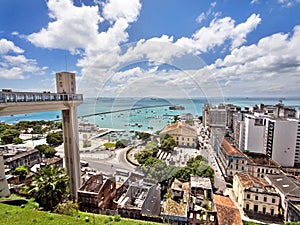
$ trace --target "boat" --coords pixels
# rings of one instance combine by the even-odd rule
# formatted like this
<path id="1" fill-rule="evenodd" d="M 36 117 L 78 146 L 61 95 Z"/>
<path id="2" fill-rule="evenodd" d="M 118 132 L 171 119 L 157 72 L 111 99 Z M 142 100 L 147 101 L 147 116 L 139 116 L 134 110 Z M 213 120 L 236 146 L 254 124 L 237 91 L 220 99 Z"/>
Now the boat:
<path id="1" fill-rule="evenodd" d="M 169 109 L 170 110 L 183 110 L 186 108 L 184 106 L 178 105 L 172 105 L 174 106 L 170 106 Z"/>

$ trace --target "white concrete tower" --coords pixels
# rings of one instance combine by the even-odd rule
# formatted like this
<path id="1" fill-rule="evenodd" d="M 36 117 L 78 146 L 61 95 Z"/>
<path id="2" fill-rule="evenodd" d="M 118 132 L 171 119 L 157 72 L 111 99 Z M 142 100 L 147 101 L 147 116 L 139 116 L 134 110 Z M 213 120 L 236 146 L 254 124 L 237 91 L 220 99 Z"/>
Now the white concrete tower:
<path id="1" fill-rule="evenodd" d="M 5 177 L 4 162 L 3 156 L 4 155 L 0 154 L 0 197 L 6 197 L 10 195 L 10 191 L 9 190 L 7 181 Z"/>
<path id="2" fill-rule="evenodd" d="M 62 121 L 64 144 L 64 164 L 68 175 L 70 179 L 70 190 L 71 198 L 76 199 L 77 197 L 77 192 L 80 187 L 81 183 L 80 165 L 79 142 L 78 130 L 77 109 L 77 104 L 72 101 L 68 101 L 71 94 L 76 94 L 76 86 L 75 73 L 61 72 L 56 74 L 56 79 L 57 93 L 61 93 L 63 98 L 68 106 L 68 110 L 62 110 Z M 67 95 L 63 94 L 69 94 Z"/>

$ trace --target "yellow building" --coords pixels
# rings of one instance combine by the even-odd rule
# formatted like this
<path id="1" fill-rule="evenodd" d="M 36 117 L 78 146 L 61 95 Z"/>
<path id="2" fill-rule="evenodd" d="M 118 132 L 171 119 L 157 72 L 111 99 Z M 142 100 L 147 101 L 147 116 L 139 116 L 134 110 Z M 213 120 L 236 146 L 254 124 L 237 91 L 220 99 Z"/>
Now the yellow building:
<path id="1" fill-rule="evenodd" d="M 245 212 L 273 216 L 280 216 L 280 197 L 273 186 L 269 184 L 264 178 L 255 177 L 249 174 L 243 173 L 239 173 L 234 175 L 233 182 L 233 191 L 236 199 L 235 199 L 238 204 Z"/>
<path id="2" fill-rule="evenodd" d="M 171 124 L 166 125 L 164 129 L 160 132 L 160 135 L 163 135 L 168 134 L 173 137 L 177 144 L 177 146 L 186 147 L 196 148 L 197 146 L 197 133 L 196 128 L 185 123 L 178 121 L 178 122 Z"/>

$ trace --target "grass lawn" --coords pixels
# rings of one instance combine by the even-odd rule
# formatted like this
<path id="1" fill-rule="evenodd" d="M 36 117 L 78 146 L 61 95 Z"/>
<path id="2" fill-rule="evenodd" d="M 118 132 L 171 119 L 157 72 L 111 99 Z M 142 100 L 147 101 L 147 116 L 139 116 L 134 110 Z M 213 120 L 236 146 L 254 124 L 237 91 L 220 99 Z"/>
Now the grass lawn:
<path id="1" fill-rule="evenodd" d="M 42 211 L 37 210 L 33 207 L 32 203 L 28 202 L 23 209 L 19 206 L 12 206 L 0 203 L 0 224 L 3 225 L 65 225 L 98 224 L 125 225 L 153 225 L 159 223 L 154 223 L 134 220 L 122 218 L 120 221 L 114 221 L 114 217 L 107 216 L 95 214 L 80 212 L 75 216 L 69 216 L 63 215 Z M 84 221 L 88 215 L 89 219 L 89 222 Z"/>

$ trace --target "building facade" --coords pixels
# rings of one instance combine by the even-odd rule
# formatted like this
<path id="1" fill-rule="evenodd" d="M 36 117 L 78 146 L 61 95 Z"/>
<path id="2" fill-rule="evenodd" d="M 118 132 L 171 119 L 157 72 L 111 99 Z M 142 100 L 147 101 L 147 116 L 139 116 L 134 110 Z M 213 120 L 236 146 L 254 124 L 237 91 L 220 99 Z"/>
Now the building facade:
<path id="1" fill-rule="evenodd" d="M 275 188 L 271 185 L 264 179 L 255 177 L 245 173 L 240 173 L 235 175 L 234 174 L 233 183 L 233 189 L 236 201 L 241 208 L 246 212 L 257 214 L 267 215 L 271 216 L 275 216 L 277 217 L 281 215 L 280 204 L 280 195 L 276 192 Z"/>
<path id="2" fill-rule="evenodd" d="M 161 136 L 168 134 L 173 137 L 177 144 L 177 146 L 182 147 L 196 148 L 198 146 L 197 137 L 197 132 L 196 128 L 192 126 L 182 122 L 178 121 L 178 122 L 171 124 L 166 125 L 165 127 L 160 133 Z"/>

